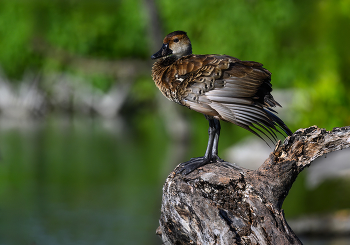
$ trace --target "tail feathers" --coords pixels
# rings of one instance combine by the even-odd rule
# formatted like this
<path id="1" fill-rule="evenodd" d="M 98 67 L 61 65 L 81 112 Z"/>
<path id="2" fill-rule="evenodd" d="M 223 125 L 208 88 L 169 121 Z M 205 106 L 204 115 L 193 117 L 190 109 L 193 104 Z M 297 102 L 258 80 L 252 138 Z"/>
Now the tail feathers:
<path id="1" fill-rule="evenodd" d="M 288 136 L 291 136 L 293 133 L 292 132 L 282 120 L 274 114 L 268 110 L 264 109 L 264 110 L 268 115 L 275 123 L 278 127 L 282 129 Z"/>

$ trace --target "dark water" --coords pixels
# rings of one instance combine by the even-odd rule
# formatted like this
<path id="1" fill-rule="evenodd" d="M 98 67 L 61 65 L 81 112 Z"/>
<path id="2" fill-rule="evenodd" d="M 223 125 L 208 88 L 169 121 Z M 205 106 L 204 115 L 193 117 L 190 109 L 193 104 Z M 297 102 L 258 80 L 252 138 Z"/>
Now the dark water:
<path id="1" fill-rule="evenodd" d="M 39 122 L 2 122 L 0 145 L 1 154 L 0 173 L 0 244 L 129 244 L 160 244 L 160 240 L 155 234 L 158 223 L 161 195 L 161 188 L 166 176 L 160 174 L 159 167 L 161 157 L 153 159 L 144 153 L 161 145 L 166 148 L 165 139 L 155 135 L 146 139 L 135 135 L 117 131 L 119 127 L 116 121 L 104 121 L 81 118 L 76 119 L 58 118 L 50 118 Z"/>
<path id="2" fill-rule="evenodd" d="M 126 122 L 78 117 L 70 118 L 59 116 L 52 116 L 45 119 L 34 121 L 22 120 L 10 121 L 0 120 L 0 245 L 23 244 L 29 245 L 84 244 L 118 244 L 122 245 L 143 244 L 161 244 L 160 240 L 155 234 L 160 213 L 162 186 L 167 175 L 174 166 L 163 166 L 168 158 L 170 141 L 156 119 L 152 119 L 137 128 L 133 128 Z M 303 212 L 301 203 L 306 201 L 302 178 L 294 184 L 284 206 L 286 214 Z M 300 237 L 304 244 L 350 244 L 349 238 L 328 238 Z M 149 132 L 147 124 L 151 124 L 156 130 Z"/>

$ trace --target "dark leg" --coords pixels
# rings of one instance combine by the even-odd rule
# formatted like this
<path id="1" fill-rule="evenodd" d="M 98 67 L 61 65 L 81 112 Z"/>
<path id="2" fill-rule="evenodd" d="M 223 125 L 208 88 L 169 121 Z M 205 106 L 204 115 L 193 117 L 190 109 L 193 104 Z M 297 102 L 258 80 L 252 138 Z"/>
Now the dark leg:
<path id="1" fill-rule="evenodd" d="M 213 149 L 213 145 L 214 143 L 216 130 L 215 125 L 214 119 L 209 118 L 205 117 L 208 119 L 209 123 L 209 127 L 208 131 L 209 137 L 206 151 L 204 157 L 205 158 L 210 159 Z"/>
<path id="2" fill-rule="evenodd" d="M 191 172 L 199 167 L 200 167 L 209 163 L 215 162 L 218 161 L 222 161 L 218 156 L 218 143 L 220 132 L 220 124 L 219 120 L 207 117 L 206 117 L 209 122 L 209 131 L 208 129 L 209 136 L 207 148 L 204 156 L 203 157 L 193 158 L 190 160 L 181 164 L 176 172 L 177 173 L 181 173 L 185 175 L 189 174 Z"/>
<path id="3" fill-rule="evenodd" d="M 221 128 L 220 123 L 220 121 L 216 119 L 213 119 L 214 122 L 215 132 L 213 143 L 212 152 L 211 156 L 213 160 L 215 159 L 216 161 L 223 162 L 223 161 L 218 155 L 218 145 L 220 133 Z"/>

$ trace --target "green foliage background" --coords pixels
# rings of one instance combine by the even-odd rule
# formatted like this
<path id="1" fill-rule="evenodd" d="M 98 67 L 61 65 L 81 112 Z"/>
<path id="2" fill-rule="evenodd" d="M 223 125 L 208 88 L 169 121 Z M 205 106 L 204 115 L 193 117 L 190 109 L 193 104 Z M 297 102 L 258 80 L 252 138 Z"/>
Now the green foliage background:
<path id="1" fill-rule="evenodd" d="M 213 53 L 228 54 L 244 60 L 254 60 L 263 63 L 273 74 L 273 88 L 290 88 L 302 91 L 293 103 L 298 111 L 298 122 L 289 122 L 294 129 L 314 124 L 328 128 L 350 124 L 350 118 L 347 108 L 349 101 L 347 94 L 350 86 L 350 79 L 347 72 L 350 64 L 349 31 L 350 1 L 342 0 L 281 1 L 277 0 L 263 1 L 179 1 L 156 1 L 165 34 L 174 30 L 183 30 L 187 31 L 193 43 L 194 53 Z M 57 59 L 54 52 L 62 52 L 73 57 L 84 57 L 100 60 L 111 60 L 133 58 L 146 60 L 154 50 L 149 50 L 149 41 L 147 33 L 148 20 L 144 2 L 139 0 L 120 1 L 45 1 L 34 0 L 30 1 L 0 1 L 0 65 L 6 75 L 14 82 L 20 79 L 25 72 L 32 71 L 47 73 L 61 71 L 77 72 L 63 60 Z M 96 76 L 91 75 L 89 82 L 106 89 L 109 79 L 102 77 L 108 75 L 98 74 L 100 82 L 96 82 Z M 147 91 L 150 100 L 153 96 L 153 91 Z"/>

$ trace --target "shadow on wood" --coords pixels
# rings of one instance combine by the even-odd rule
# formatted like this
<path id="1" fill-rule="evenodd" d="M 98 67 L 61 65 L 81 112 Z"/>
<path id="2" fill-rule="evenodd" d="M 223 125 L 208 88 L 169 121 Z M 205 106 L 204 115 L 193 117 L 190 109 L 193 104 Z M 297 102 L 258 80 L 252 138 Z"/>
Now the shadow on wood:
<path id="1" fill-rule="evenodd" d="M 298 174 L 316 158 L 333 151 L 344 149 L 350 146 L 350 127 L 334 128 L 331 132 L 314 126 L 306 129 L 300 129 L 291 136 L 286 138 L 283 144 L 279 141 L 267 160 L 256 170 L 249 170 L 227 162 L 209 164 L 202 167 L 185 176 L 172 172 L 168 177 L 163 187 L 163 193 L 160 223 L 157 233 L 165 244 L 276 244 L 302 244 L 286 222 L 282 208 L 282 204 Z"/>

